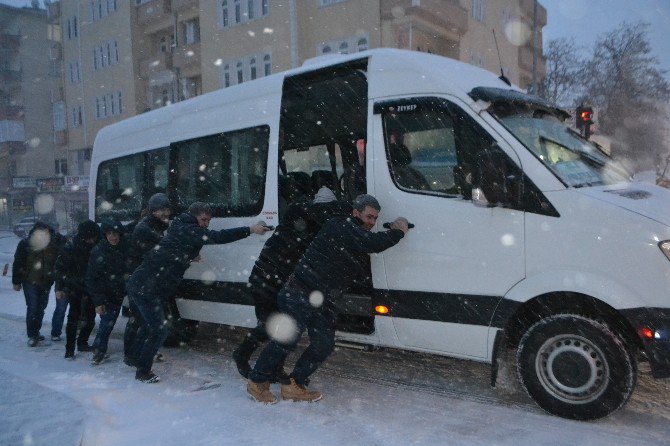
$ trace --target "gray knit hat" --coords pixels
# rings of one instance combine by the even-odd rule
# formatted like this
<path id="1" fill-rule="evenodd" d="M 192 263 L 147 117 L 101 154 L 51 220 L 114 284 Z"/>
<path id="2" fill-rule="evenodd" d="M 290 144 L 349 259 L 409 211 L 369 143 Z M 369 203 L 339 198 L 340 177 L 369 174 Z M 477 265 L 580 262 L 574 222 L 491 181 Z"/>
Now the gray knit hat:
<path id="1" fill-rule="evenodd" d="M 156 193 L 150 197 L 147 204 L 147 208 L 149 212 L 153 212 L 161 209 L 170 208 L 171 206 L 168 196 L 164 193 Z"/>

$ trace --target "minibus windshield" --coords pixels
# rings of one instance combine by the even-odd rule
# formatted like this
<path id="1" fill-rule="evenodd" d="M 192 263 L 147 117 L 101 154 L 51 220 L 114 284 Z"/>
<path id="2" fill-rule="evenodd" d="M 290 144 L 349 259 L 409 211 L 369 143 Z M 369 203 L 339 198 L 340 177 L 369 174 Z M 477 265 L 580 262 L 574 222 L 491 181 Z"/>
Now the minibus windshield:
<path id="1" fill-rule="evenodd" d="M 601 151 L 597 146 L 566 126 L 556 117 L 548 113 L 526 111 L 518 114 L 512 113 L 507 113 L 503 116 L 495 113 L 501 123 L 522 143 L 538 157 L 544 164 L 568 186 L 577 187 L 604 185 L 630 181 L 630 174 L 618 163 Z"/>

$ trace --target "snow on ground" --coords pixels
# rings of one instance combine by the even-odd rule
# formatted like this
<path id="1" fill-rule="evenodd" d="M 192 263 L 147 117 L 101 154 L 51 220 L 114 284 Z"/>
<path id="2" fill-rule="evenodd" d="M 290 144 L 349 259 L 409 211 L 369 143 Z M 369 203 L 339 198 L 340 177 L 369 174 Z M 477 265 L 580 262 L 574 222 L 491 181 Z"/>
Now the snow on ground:
<path id="1" fill-rule="evenodd" d="M 246 382 L 238 376 L 229 355 L 245 330 L 204 324 L 195 346 L 163 350 L 168 360 L 153 367 L 163 381 L 157 384 L 143 384 L 134 380 L 134 371 L 121 363 L 122 334 L 126 319 L 121 316 L 110 341 L 110 361 L 95 367 L 90 365 L 90 354 L 78 354 L 75 361 L 63 360 L 64 342 L 47 342 L 36 348 L 27 348 L 25 332 L 25 306 L 22 293 L 13 292 L 9 275 L 0 279 L 0 444 L 51 445 L 199 445 L 244 444 L 393 445 L 424 444 L 479 445 L 668 444 L 670 440 L 670 398 L 668 381 L 653 381 L 643 364 L 639 385 L 628 407 L 601 421 L 586 423 L 565 420 L 543 413 L 508 380 L 505 391 L 488 387 L 489 365 L 419 354 L 387 350 L 368 352 L 339 348 L 314 377 L 312 386 L 324 392 L 324 400 L 311 404 L 280 401 L 276 406 L 263 406 L 248 399 L 245 389 Z M 18 239 L 9 232 L 0 232 L 0 267 L 11 260 Z M 48 336 L 54 303 L 53 292 L 41 332 Z"/>

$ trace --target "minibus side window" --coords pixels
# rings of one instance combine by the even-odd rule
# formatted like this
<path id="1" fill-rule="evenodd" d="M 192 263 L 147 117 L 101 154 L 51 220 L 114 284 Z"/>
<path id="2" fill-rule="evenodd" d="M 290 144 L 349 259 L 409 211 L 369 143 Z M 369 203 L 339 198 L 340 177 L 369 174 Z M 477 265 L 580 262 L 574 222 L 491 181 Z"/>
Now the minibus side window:
<path id="1" fill-rule="evenodd" d="M 166 193 L 167 191 L 169 172 L 169 148 L 158 149 L 147 153 L 146 173 L 147 182 L 144 195 L 146 200 L 152 195 L 156 193 Z"/>
<path id="2" fill-rule="evenodd" d="M 178 207 L 185 208 L 197 201 L 208 203 L 213 207 L 215 217 L 258 215 L 262 209 L 265 186 L 269 131 L 267 125 L 253 128 L 208 136 L 174 144 L 175 151 L 173 155 L 174 177 L 171 182 Z"/>
<path id="3" fill-rule="evenodd" d="M 137 154 L 107 161 L 101 163 L 98 169 L 96 188 L 96 220 L 107 215 L 112 215 L 122 220 L 134 219 L 139 217 L 142 204 L 144 165 L 144 154 Z"/>

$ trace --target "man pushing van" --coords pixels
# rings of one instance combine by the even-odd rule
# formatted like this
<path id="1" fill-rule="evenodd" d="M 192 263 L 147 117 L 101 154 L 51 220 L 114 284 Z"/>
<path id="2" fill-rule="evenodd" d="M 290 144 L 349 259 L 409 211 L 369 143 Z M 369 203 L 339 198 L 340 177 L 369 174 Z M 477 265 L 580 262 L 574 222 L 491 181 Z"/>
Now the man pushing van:
<path id="1" fill-rule="evenodd" d="M 322 398 L 321 392 L 309 391 L 306 387 L 309 377 L 330 354 L 334 347 L 336 312 L 334 306 L 334 298 L 348 289 L 356 277 L 363 273 L 367 255 L 384 251 L 398 243 L 408 231 L 408 221 L 404 218 L 397 218 L 391 225 L 391 230 L 376 233 L 370 232 L 378 217 L 380 206 L 374 196 L 363 194 L 354 199 L 352 216 L 334 218 L 325 224 L 298 263 L 293 273 L 279 293 L 277 299 L 279 309 L 284 315 L 276 316 L 284 319 L 274 328 L 270 327 L 269 333 L 280 333 L 263 350 L 249 376 L 247 391 L 258 402 L 274 404 L 278 400 L 270 390 L 270 382 L 279 366 L 296 346 L 302 333 L 307 329 L 310 337 L 310 344 L 297 361 L 289 378 L 281 383 L 282 399 L 296 401 L 316 401 Z"/>

